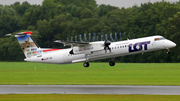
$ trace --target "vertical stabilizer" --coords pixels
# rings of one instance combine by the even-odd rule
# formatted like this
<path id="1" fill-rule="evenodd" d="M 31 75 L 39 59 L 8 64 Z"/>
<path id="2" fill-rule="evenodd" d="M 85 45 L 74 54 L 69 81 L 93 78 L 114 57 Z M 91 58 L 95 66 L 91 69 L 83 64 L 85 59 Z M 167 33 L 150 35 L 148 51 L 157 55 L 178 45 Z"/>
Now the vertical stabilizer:
<path id="1" fill-rule="evenodd" d="M 31 37 L 32 32 L 25 32 L 22 34 L 15 35 L 16 39 L 17 38 L 22 49 L 24 54 L 25 54 L 26 57 L 30 57 L 42 54 L 42 50 L 40 49 L 38 44 L 36 42 L 32 37 L 32 35 Z"/>

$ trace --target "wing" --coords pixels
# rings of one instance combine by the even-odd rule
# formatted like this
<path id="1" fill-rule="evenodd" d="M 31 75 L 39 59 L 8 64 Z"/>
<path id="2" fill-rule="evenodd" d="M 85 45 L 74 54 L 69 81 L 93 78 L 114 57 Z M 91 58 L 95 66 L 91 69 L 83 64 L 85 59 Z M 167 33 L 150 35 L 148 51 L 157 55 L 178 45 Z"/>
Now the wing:
<path id="1" fill-rule="evenodd" d="M 91 45 L 91 43 L 89 42 L 75 42 L 65 41 L 57 40 L 53 42 L 62 43 L 65 45 L 63 46 L 69 46 L 67 45 L 74 46 L 80 46 Z"/>

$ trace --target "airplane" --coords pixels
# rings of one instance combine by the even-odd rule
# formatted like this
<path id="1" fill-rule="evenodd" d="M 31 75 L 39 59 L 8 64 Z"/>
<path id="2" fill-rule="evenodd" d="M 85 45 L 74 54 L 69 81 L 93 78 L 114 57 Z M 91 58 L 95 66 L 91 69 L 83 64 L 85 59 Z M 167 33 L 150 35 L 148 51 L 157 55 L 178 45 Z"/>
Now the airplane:
<path id="1" fill-rule="evenodd" d="M 175 47 L 176 45 L 175 43 L 159 35 L 141 38 L 122 41 L 115 42 L 111 42 L 107 40 L 106 41 L 88 42 L 74 42 L 57 40 L 53 42 L 62 43 L 66 46 L 71 46 L 71 48 L 67 49 L 56 49 L 40 48 L 36 41 L 35 41 L 31 35 L 34 33 L 30 32 L 23 32 L 15 34 L 14 34 L 18 41 L 23 51 L 26 58 L 23 60 L 30 62 L 46 63 L 53 64 L 69 64 L 81 62 L 84 62 L 83 66 L 85 67 L 89 67 L 90 66 L 89 62 L 92 61 L 102 59 L 111 58 L 111 60 L 109 63 L 110 66 L 115 66 L 115 62 L 114 61 L 115 57 L 116 57 L 135 54 L 148 52 L 166 49 L 167 50 L 167 54 L 171 54 L 169 49 Z M 5 36 L 8 36 L 13 34 L 9 34 Z"/>

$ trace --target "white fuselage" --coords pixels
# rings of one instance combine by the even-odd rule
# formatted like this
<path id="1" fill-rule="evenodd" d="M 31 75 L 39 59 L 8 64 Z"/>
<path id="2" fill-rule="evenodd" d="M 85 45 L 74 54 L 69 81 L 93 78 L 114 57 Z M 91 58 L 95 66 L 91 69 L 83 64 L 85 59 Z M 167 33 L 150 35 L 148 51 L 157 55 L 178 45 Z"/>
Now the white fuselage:
<path id="1" fill-rule="evenodd" d="M 80 62 L 91 61 L 96 60 L 109 58 L 113 58 L 121 56 L 136 54 L 141 53 L 153 51 L 165 49 L 169 49 L 176 46 L 176 44 L 171 41 L 166 39 L 161 36 L 150 36 L 152 37 L 148 37 L 142 38 L 129 40 L 116 42 L 111 43 L 111 44 L 109 47 L 111 48 L 111 52 L 109 51 L 108 50 L 106 54 L 105 51 L 106 50 L 95 51 L 90 54 L 87 55 L 87 59 L 86 60 L 86 56 L 84 53 L 76 54 L 73 55 L 69 53 L 72 49 L 73 48 L 59 50 L 47 52 L 43 52 L 41 55 L 35 56 L 28 58 L 25 59 L 25 61 L 34 62 L 46 63 L 59 64 L 67 64 Z M 100 41 L 98 42 L 91 42 L 94 43 L 98 43 L 103 45 L 104 43 L 104 41 Z"/>

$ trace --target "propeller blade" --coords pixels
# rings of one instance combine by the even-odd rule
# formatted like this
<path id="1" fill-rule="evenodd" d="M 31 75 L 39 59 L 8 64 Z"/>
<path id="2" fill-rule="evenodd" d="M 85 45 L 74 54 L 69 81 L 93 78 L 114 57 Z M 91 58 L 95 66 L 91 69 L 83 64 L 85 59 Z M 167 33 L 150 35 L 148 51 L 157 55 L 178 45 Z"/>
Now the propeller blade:
<path id="1" fill-rule="evenodd" d="M 107 33 L 105 36 L 105 40 L 108 40 Z"/>
<path id="2" fill-rule="evenodd" d="M 81 35 L 79 35 L 80 41 L 83 42 Z"/>
<path id="3" fill-rule="evenodd" d="M 89 42 L 93 41 L 91 39 L 91 33 L 89 33 Z"/>
<path id="4" fill-rule="evenodd" d="M 112 34 L 111 32 L 110 37 L 113 42 L 115 42 L 113 38 L 112 39 Z"/>
<path id="5" fill-rule="evenodd" d="M 111 54 L 111 48 L 109 46 L 108 49 L 110 52 Z"/>
<path id="6" fill-rule="evenodd" d="M 77 36 L 75 36 L 75 42 L 77 42 Z"/>
<path id="7" fill-rule="evenodd" d="M 111 48 L 108 46 L 112 43 L 108 41 L 105 41 L 104 44 L 105 55 L 107 52 L 108 49 L 111 53 Z"/>
<path id="8" fill-rule="evenodd" d="M 73 42 L 73 37 L 71 37 L 71 42 Z"/>
<path id="9" fill-rule="evenodd" d="M 119 33 L 120 39 L 121 40 L 122 40 L 122 36 L 121 35 L 123 34 Z"/>
<path id="10" fill-rule="evenodd" d="M 115 41 L 118 41 L 117 34 L 116 32 L 115 35 Z"/>
<path id="11" fill-rule="evenodd" d="M 88 41 L 86 37 L 86 34 L 84 34 L 84 38 L 87 43 Z"/>
<path id="12" fill-rule="evenodd" d="M 105 47 L 105 55 L 107 52 L 107 47 Z"/>
<path id="13" fill-rule="evenodd" d="M 93 40 L 93 42 L 96 41 L 96 33 L 94 33 Z"/>

